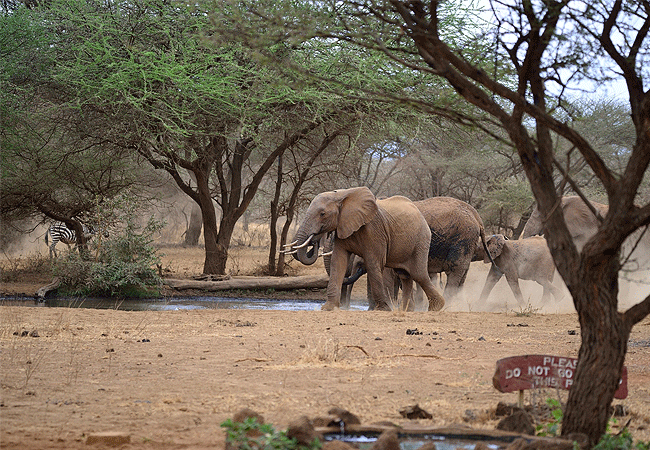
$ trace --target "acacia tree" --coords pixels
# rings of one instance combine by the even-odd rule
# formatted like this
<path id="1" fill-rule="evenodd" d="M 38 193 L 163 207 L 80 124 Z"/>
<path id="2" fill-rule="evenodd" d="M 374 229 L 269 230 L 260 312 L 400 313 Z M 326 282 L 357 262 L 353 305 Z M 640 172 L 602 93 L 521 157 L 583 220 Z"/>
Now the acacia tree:
<path id="1" fill-rule="evenodd" d="M 97 3 L 78 0 L 70 2 L 51 2 L 43 14 L 54 30 L 63 30 L 55 47 L 57 54 L 56 76 L 61 83 L 65 82 L 73 98 L 70 102 L 81 112 L 78 116 L 90 136 L 136 152 L 157 169 L 168 171 L 182 191 L 198 204 L 201 210 L 205 243 L 204 273 L 225 273 L 228 250 L 236 222 L 245 212 L 270 168 L 286 149 L 305 139 L 324 125 L 354 122 L 358 109 L 358 99 L 327 95 L 318 88 L 296 89 L 280 81 L 282 74 L 258 62 L 248 50 L 232 42 L 211 43 L 204 39 L 209 23 L 205 14 L 171 3 L 152 0 L 140 2 L 116 1 Z M 270 51 L 290 57 L 291 49 L 281 45 Z M 217 222 L 216 205 L 221 209 L 221 220 Z"/>
<path id="2" fill-rule="evenodd" d="M 52 46 L 56 39 L 35 17 L 35 13 L 21 5 L 13 5 L 10 11 L 5 11 L 0 18 L 0 64 L 3 68 L 0 80 L 3 87 L 0 97 L 0 218 L 5 226 L 18 222 L 31 225 L 44 221 L 61 221 L 75 231 L 78 247 L 83 249 L 86 243 L 81 221 L 90 222 L 100 202 L 143 182 L 129 152 L 88 136 L 83 127 L 77 127 L 76 110 L 65 106 L 68 98 L 65 88 L 53 79 L 55 56 Z"/>
<path id="3" fill-rule="evenodd" d="M 393 61 L 432 79 L 443 79 L 467 103 L 487 114 L 487 121 L 501 128 L 516 151 L 544 218 L 548 243 L 558 270 L 572 294 L 582 332 L 575 379 L 570 391 L 562 426 L 562 435 L 584 432 L 594 444 L 606 430 L 608 410 L 618 385 L 632 327 L 650 313 L 650 296 L 623 312 L 618 311 L 619 254 L 624 240 L 638 229 L 650 225 L 650 202 L 637 196 L 650 162 L 650 93 L 647 88 L 650 18 L 650 0 L 603 0 L 589 1 L 547 0 L 492 0 L 486 16 L 494 18 L 490 26 L 478 32 L 478 15 L 466 15 L 465 27 L 455 27 L 450 17 L 460 12 L 460 3 L 437 1 L 366 1 L 310 1 L 311 20 L 286 20 L 290 10 L 283 10 L 283 30 L 276 30 L 271 39 L 325 38 L 348 43 L 353 42 L 370 52 L 377 51 L 389 56 Z M 591 142 L 572 125 L 570 102 L 577 94 L 594 95 L 600 86 L 614 79 L 625 84 L 635 134 L 621 170 L 608 163 Z M 553 180 L 564 178 L 579 195 L 584 195 L 564 167 L 556 150 L 566 148 L 581 155 L 611 205 L 597 232 L 579 253 L 572 241 L 559 206 L 561 194 Z M 368 87 L 368 94 L 410 103 L 415 108 L 449 115 L 451 110 L 458 112 L 455 119 L 479 125 L 486 133 L 491 131 L 454 104 L 443 108 L 413 91 L 388 95 Z M 279 23 L 279 18 L 258 2 L 254 15 L 267 23 Z M 582 82 L 596 82 L 591 91 Z M 569 145 L 555 145 L 559 139 Z"/>

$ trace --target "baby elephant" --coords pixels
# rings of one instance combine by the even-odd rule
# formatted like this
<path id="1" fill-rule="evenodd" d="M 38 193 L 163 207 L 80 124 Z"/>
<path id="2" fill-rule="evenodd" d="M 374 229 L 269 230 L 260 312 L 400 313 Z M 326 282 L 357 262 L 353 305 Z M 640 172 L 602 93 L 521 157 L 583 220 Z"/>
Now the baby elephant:
<path id="1" fill-rule="evenodd" d="M 555 270 L 554 263 L 545 238 L 540 235 L 518 240 L 509 240 L 501 234 L 490 236 L 486 243 L 488 250 L 498 268 L 493 264 L 488 274 L 480 299 L 485 302 L 493 288 L 504 273 L 509 285 L 519 305 L 525 306 L 523 296 L 517 279 L 532 280 L 543 286 L 542 302 L 547 300 L 550 291 L 558 302 L 563 296 L 563 292 L 552 284 Z M 485 254 L 484 262 L 488 264 L 489 260 Z"/>

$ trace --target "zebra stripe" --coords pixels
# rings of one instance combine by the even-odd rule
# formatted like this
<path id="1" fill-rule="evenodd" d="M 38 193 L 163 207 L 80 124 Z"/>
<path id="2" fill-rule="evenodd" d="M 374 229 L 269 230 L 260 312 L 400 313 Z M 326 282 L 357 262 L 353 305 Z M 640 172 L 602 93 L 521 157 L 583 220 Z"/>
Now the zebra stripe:
<path id="1" fill-rule="evenodd" d="M 46 246 L 49 245 L 50 257 L 54 256 L 58 257 L 56 250 L 56 246 L 58 242 L 62 242 L 66 244 L 69 250 L 72 244 L 76 244 L 76 236 L 74 230 L 68 228 L 64 222 L 54 222 L 49 227 L 45 235 Z M 83 233 L 86 240 L 90 239 L 94 236 L 95 232 L 93 228 L 82 224 Z M 48 234 L 51 238 L 52 243 L 48 244 Z"/>

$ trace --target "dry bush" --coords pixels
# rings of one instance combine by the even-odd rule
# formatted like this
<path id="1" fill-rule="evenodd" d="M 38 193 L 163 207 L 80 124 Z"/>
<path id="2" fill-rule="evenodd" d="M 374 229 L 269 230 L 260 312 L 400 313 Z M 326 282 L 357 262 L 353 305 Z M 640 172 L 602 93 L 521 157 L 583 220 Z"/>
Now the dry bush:
<path id="1" fill-rule="evenodd" d="M 18 282 L 23 280 L 29 275 L 50 276 L 52 269 L 51 260 L 46 256 L 39 254 L 30 254 L 25 257 L 12 257 L 6 254 L 0 264 L 0 281 L 5 282 Z"/>

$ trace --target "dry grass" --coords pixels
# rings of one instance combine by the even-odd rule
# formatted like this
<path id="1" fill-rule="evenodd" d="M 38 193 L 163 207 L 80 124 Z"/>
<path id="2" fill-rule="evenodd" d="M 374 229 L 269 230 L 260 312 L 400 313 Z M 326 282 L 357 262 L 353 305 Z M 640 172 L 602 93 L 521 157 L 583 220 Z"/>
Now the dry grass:
<path id="1" fill-rule="evenodd" d="M 5 253 L 0 260 L 0 282 L 14 282 L 23 280 L 27 277 L 49 275 L 52 269 L 52 265 L 50 259 L 42 254 L 34 253 L 23 256 L 14 257 Z"/>
<path id="2" fill-rule="evenodd" d="M 176 275 L 180 277 L 188 277 L 203 273 L 203 267 L 205 259 L 205 251 L 203 247 L 185 247 L 177 245 L 158 245 L 162 261 L 162 265 L 166 273 Z M 226 268 L 227 273 L 234 276 L 262 276 L 268 264 L 268 247 L 240 246 L 234 246 L 230 248 Z M 321 258 L 313 266 L 305 266 L 289 256 L 285 273 L 290 276 L 303 275 L 319 275 L 325 272 L 324 266 Z"/>

